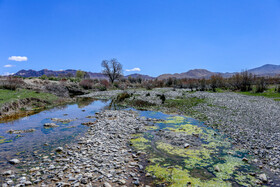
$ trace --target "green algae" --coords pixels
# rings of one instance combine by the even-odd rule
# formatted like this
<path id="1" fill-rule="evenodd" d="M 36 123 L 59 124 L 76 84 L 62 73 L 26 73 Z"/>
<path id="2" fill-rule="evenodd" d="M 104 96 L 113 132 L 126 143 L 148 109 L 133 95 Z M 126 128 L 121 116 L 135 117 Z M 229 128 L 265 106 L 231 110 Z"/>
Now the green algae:
<path id="1" fill-rule="evenodd" d="M 214 163 L 211 159 L 211 154 L 214 152 L 211 150 L 203 148 L 197 149 L 186 148 L 188 149 L 182 148 L 178 148 L 180 147 L 173 146 L 170 144 L 161 142 L 157 142 L 156 145 L 157 149 L 158 149 L 170 155 L 182 157 L 187 158 L 183 160 L 185 167 L 186 168 L 191 169 L 195 167 L 203 167 L 208 166 Z"/>
<path id="2" fill-rule="evenodd" d="M 154 138 L 150 132 L 143 135 L 138 134 L 131 142 L 135 149 L 143 151 L 145 150 L 149 150 L 149 164 L 146 168 L 146 171 L 153 174 L 158 179 L 153 183 L 158 184 L 163 183 L 168 186 L 186 186 L 190 184 L 193 186 L 230 186 L 234 183 L 245 186 L 256 186 L 256 178 L 248 174 L 248 168 L 251 166 L 238 157 L 243 154 L 247 154 L 246 150 L 233 150 L 232 145 L 227 138 L 206 127 L 194 125 L 187 121 L 187 118 L 180 116 L 173 116 L 161 123 L 165 124 L 162 129 L 194 136 L 200 141 L 200 146 L 185 148 L 179 146 L 175 146 L 169 143 L 160 141 L 160 139 Z M 219 167 L 220 171 L 219 172 L 215 171 L 214 167 Z M 157 128 L 151 130 L 157 130 Z"/>
<path id="3" fill-rule="evenodd" d="M 216 179 L 207 180 L 202 180 L 198 178 L 194 177 L 191 176 L 189 171 L 185 170 L 178 166 L 172 167 L 163 167 L 158 164 L 154 165 L 151 165 L 147 167 L 147 171 L 151 173 L 156 176 L 159 180 L 158 183 L 162 183 L 165 182 L 169 183 L 171 187 L 180 186 L 187 186 L 185 185 L 190 184 L 193 186 L 202 186 L 217 187 L 221 186 L 222 187 L 231 186 L 231 183 L 224 181 L 220 181 Z"/>
<path id="4" fill-rule="evenodd" d="M 182 157 L 187 157 L 197 159 L 197 160 L 210 159 L 210 155 L 212 151 L 204 148 L 199 149 L 195 149 L 187 148 L 188 149 L 178 147 L 167 143 L 161 142 L 157 142 L 156 145 L 157 149 L 159 149 L 167 153 L 172 155 L 176 155 Z"/>
<path id="5" fill-rule="evenodd" d="M 160 128 L 157 126 L 145 126 L 145 129 L 149 131 L 150 130 L 156 130 Z"/>
<path id="6" fill-rule="evenodd" d="M 0 144 L 12 142 L 12 140 L 8 140 L 3 138 L 0 138 Z"/>
<path id="7" fill-rule="evenodd" d="M 131 143 L 133 147 L 134 147 L 138 150 L 145 150 L 149 148 L 150 146 L 150 141 L 142 136 L 138 136 L 137 138 L 137 136 L 129 141 L 131 142 Z"/>
<path id="8" fill-rule="evenodd" d="M 212 169 L 211 169 L 216 176 L 218 178 L 222 180 L 226 180 L 231 178 L 233 173 L 239 167 L 245 165 L 241 158 L 230 156 L 227 156 L 223 157 L 224 161 L 226 162 L 222 163 L 219 163 L 215 165 L 214 164 Z M 215 171 L 214 170 L 215 167 L 217 167 L 221 170 L 219 172 Z"/>
<path id="9" fill-rule="evenodd" d="M 21 135 L 17 135 L 15 138 L 16 138 L 16 139 L 24 136 Z"/>
<path id="10" fill-rule="evenodd" d="M 245 186 L 260 186 L 256 184 L 258 183 L 257 182 L 258 180 L 254 177 L 248 174 L 244 174 L 240 172 L 238 172 L 238 173 L 233 176 L 235 176 L 235 180 L 236 180 L 238 184 Z"/>
<path id="11" fill-rule="evenodd" d="M 166 160 L 162 157 L 151 156 L 151 158 L 149 158 L 149 162 L 154 163 L 163 162 Z"/>
<path id="12" fill-rule="evenodd" d="M 165 121 L 161 122 L 158 123 L 164 123 L 169 124 L 173 123 L 172 124 L 184 123 L 186 119 L 184 118 L 186 117 L 178 116 L 174 116 L 172 117 L 168 117 Z"/>
<path id="13" fill-rule="evenodd" d="M 174 132 L 181 132 L 191 135 L 196 134 L 200 134 L 202 133 L 202 129 L 199 127 L 189 124 L 183 124 L 185 125 L 181 125 L 176 127 L 166 127 L 166 129 L 167 129 Z"/>
<path id="14" fill-rule="evenodd" d="M 16 154 L 17 156 L 25 152 L 26 151 L 20 151 L 22 152 L 17 152 Z"/>

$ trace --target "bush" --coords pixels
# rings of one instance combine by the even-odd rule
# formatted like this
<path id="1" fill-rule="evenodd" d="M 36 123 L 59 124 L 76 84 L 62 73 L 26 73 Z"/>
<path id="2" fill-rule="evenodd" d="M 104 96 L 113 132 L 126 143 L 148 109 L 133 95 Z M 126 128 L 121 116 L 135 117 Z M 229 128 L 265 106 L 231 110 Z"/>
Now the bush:
<path id="1" fill-rule="evenodd" d="M 100 91 L 106 91 L 108 89 L 104 86 L 99 86 L 98 89 Z"/>
<path id="2" fill-rule="evenodd" d="M 1 89 L 16 90 L 16 89 L 21 87 L 24 83 L 24 81 L 20 78 L 18 78 L 10 76 L 11 77 L 9 77 L 2 79 L 1 78 L 0 87 Z"/>
<path id="3" fill-rule="evenodd" d="M 280 93 L 280 86 L 277 87 L 277 92 Z"/>
<path id="4" fill-rule="evenodd" d="M 108 80 L 102 79 L 104 80 L 100 80 L 100 84 L 105 88 L 106 91 L 108 87 L 109 89 L 110 84 Z"/>
<path id="5" fill-rule="evenodd" d="M 94 81 L 91 79 L 85 79 L 83 80 L 78 84 L 85 89 L 93 89 L 94 85 Z"/>
<path id="6" fill-rule="evenodd" d="M 157 98 L 158 97 L 161 99 L 162 103 L 163 105 L 166 99 L 165 95 L 164 94 L 160 95 L 162 94 L 157 94 Z"/>
<path id="7" fill-rule="evenodd" d="M 257 81 L 256 88 L 256 93 L 260 93 L 264 92 L 267 88 L 265 81 L 265 80 L 263 77 L 261 78 Z"/>
<path id="8" fill-rule="evenodd" d="M 130 97 L 130 95 L 126 92 L 122 92 L 124 93 L 120 93 L 117 97 L 116 100 L 117 102 L 121 102 L 125 100 L 125 99 Z"/>
<path id="9" fill-rule="evenodd" d="M 45 74 L 40 77 L 39 78 L 39 79 L 44 80 L 48 79 L 48 78 Z"/>
<path id="10" fill-rule="evenodd" d="M 152 90 L 153 89 L 153 85 L 150 83 L 149 83 L 145 84 L 146 91 L 147 90 Z"/>

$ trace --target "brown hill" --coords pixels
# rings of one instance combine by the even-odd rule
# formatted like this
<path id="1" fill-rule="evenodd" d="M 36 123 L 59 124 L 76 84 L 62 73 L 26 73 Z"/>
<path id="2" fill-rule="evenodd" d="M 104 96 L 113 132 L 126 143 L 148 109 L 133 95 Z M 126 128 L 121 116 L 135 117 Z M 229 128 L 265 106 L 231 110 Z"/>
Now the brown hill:
<path id="1" fill-rule="evenodd" d="M 157 79 L 161 80 L 171 78 L 175 78 L 179 79 L 186 78 L 208 78 L 215 74 L 216 74 L 216 73 L 208 71 L 209 70 L 203 69 L 192 69 L 194 70 L 190 70 L 187 72 L 182 73 L 178 74 L 179 73 L 173 74 L 164 74 L 157 77 Z"/>

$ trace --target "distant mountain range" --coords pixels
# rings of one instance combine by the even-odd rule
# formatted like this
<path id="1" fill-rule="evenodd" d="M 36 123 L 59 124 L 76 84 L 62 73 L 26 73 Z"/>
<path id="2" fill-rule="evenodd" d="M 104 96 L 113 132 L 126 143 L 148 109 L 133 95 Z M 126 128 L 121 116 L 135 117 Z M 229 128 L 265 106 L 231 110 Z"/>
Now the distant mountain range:
<path id="1" fill-rule="evenodd" d="M 72 77 L 76 75 L 77 70 L 70 69 L 66 70 L 55 71 L 51 70 L 45 69 L 38 71 L 33 70 L 29 69 L 31 70 L 21 70 L 14 74 L 15 76 L 28 77 L 41 77 L 42 75 L 60 77 Z M 101 73 L 99 73 L 87 72 L 91 79 L 107 79 L 109 78 L 105 75 Z M 134 73 L 136 74 L 131 74 L 124 77 L 126 78 L 130 77 L 135 78 L 141 77 L 142 79 L 149 80 L 154 79 L 156 78 L 146 75 L 145 75 Z"/>
<path id="2" fill-rule="evenodd" d="M 152 77 L 148 75 L 137 74 L 137 73 L 125 76 L 125 78 L 131 77 L 134 78 L 141 77 L 142 79 L 149 80 L 156 79 L 162 80 L 170 78 L 203 78 L 210 78 L 212 75 L 219 74 L 224 77 L 230 77 L 236 73 L 237 72 L 229 73 L 211 72 L 211 71 L 204 69 L 194 69 L 186 72 L 181 73 L 169 74 L 163 74 L 157 77 Z M 77 70 L 70 69 L 68 70 L 55 71 L 51 70 L 44 69 L 39 71 L 31 70 L 21 70 L 15 74 L 13 74 L 17 76 L 28 77 L 39 77 L 43 75 L 52 76 L 75 76 Z M 260 67 L 249 69 L 248 72 L 258 76 L 273 76 L 280 75 L 280 65 L 267 64 Z M 86 72 L 89 74 L 90 78 L 97 79 L 108 79 L 106 78 L 108 77 L 101 73 Z"/>
<path id="3" fill-rule="evenodd" d="M 194 69 L 183 73 L 167 74 L 163 74 L 157 77 L 160 80 L 171 78 L 194 78 L 210 78 L 212 75 L 219 74 L 224 77 L 227 78 L 232 76 L 238 72 L 229 73 L 213 72 L 212 72 L 205 69 Z M 248 71 L 248 72 L 258 76 L 273 76 L 280 75 L 280 65 L 267 64 L 253 69 L 246 70 Z"/>

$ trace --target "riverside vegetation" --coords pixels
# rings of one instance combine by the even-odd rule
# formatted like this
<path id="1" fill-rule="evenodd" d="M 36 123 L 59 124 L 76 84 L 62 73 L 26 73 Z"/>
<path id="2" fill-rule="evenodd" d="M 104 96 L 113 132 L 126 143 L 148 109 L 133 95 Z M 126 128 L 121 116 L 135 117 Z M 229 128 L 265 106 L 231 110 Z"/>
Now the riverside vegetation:
<path id="1" fill-rule="evenodd" d="M 1 181 L 3 185 L 77 186 L 101 185 L 106 186 L 122 186 L 126 185 L 145 186 L 235 186 L 255 186 L 262 185 L 275 186 L 279 185 L 280 166 L 279 123 L 279 95 L 274 87 L 262 93 L 256 93 L 257 86 L 253 86 L 253 92 L 247 90 L 244 95 L 227 91 L 222 91 L 218 88 L 208 91 L 201 91 L 197 88 L 178 89 L 174 88 L 154 88 L 146 81 L 147 89 L 135 88 L 126 89 L 124 82 L 113 83 L 120 89 L 108 89 L 108 82 L 103 82 L 104 88 L 82 86 L 74 82 L 31 79 L 25 79 L 23 86 L 14 90 L 0 90 L 10 94 L 2 102 L 2 107 L 7 101 L 12 102 L 29 98 L 35 98 L 35 105 L 31 104 L 29 110 L 51 104 L 73 102 L 72 95 L 81 95 L 77 98 L 90 98 L 111 100 L 109 107 L 119 110 L 108 110 L 99 112 L 83 118 L 79 123 L 88 126 L 87 132 L 79 139 L 67 146 L 52 148 L 49 152 L 36 156 L 43 159 L 38 163 L 28 166 L 28 162 L 14 155 L 14 159 L 9 160 L 14 169 L 3 171 Z M 47 124 L 54 124 L 50 129 L 60 128 L 61 119 L 57 118 Z M 1 136 L 0 143 L 8 145 L 10 141 Z M 69 118 L 64 124 L 69 125 L 76 122 Z M 23 167 L 24 171 L 18 172 L 17 168 Z M 97 84 L 92 80 L 89 84 Z M 261 97 L 251 96 L 252 95 L 261 95 Z M 36 103 L 45 103 L 37 106 Z"/>

